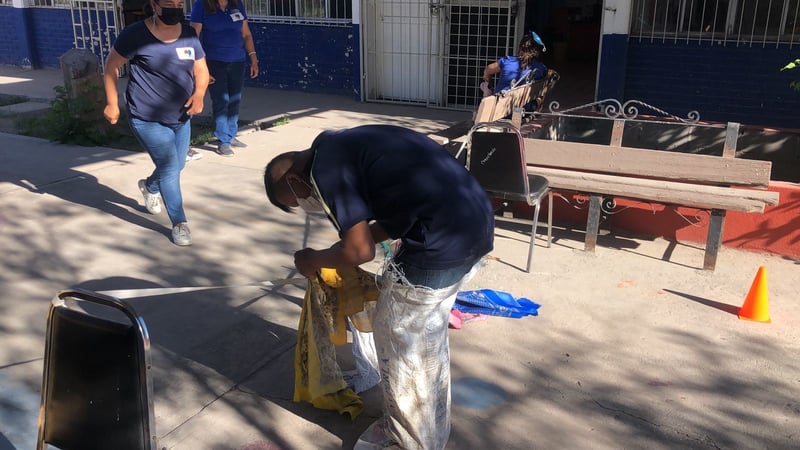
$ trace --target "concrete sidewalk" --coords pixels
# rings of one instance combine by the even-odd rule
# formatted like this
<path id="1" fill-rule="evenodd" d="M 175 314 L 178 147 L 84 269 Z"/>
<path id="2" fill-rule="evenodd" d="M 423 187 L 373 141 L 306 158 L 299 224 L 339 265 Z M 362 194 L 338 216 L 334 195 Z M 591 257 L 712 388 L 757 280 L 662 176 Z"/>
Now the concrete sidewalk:
<path id="1" fill-rule="evenodd" d="M 337 414 L 292 402 L 294 346 L 303 290 L 293 285 L 267 289 L 242 285 L 296 276 L 291 257 L 296 249 L 329 245 L 337 236 L 325 219 L 285 214 L 268 206 L 262 184 L 263 167 L 270 158 L 283 151 L 306 148 L 321 130 L 371 123 L 394 123 L 429 133 L 467 117 L 467 113 L 395 105 L 365 104 L 341 97 L 251 89 L 244 93 L 243 119 L 266 122 L 289 114 L 288 124 L 245 134 L 240 138 L 250 146 L 228 159 L 207 151 L 202 159 L 188 163 L 181 182 L 195 245 L 182 249 L 170 243 L 168 218 L 146 213 L 136 183 L 153 169 L 147 154 L 108 149 L 57 145 L 36 139 L 0 133 L 0 287 L 0 450 L 29 449 L 35 446 L 46 314 L 55 292 L 72 286 L 95 290 L 227 285 L 231 288 L 129 299 L 148 324 L 153 346 L 156 428 L 160 447 L 171 449 L 348 449 L 378 414 L 380 397 L 374 389 L 365 393 L 366 412 L 353 422 Z M 703 249 L 695 245 L 619 235 L 601 236 L 596 255 L 582 252 L 583 233 L 557 223 L 551 249 L 538 239 L 532 274 L 522 271 L 527 256 L 526 227 L 499 224 L 492 258 L 468 287 L 501 290 L 542 303 L 539 316 L 517 319 L 491 317 L 452 331 L 453 427 L 448 449 L 595 449 L 752 448 L 787 449 L 800 447 L 800 312 L 799 261 L 722 248 L 715 273 L 702 272 Z M 760 265 L 768 267 L 771 324 L 740 321 L 736 314 Z M 10 69 L 0 66 L 0 94 L 20 89 L 3 82 Z M 40 86 L 53 82 L 35 71 L 25 74 Z"/>

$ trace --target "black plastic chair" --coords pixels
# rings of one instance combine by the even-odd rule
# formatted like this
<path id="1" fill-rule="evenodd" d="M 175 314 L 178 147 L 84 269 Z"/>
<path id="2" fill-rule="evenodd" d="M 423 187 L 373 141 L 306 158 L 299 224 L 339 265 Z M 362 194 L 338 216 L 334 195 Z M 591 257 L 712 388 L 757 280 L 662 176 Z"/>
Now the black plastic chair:
<path id="1" fill-rule="evenodd" d="M 116 298 L 81 290 L 60 291 L 52 302 L 48 314 L 37 450 L 41 450 L 51 445 L 64 450 L 128 450 L 157 450 L 152 397 L 150 343 L 146 325 L 131 306 Z"/>
<path id="2" fill-rule="evenodd" d="M 470 129 L 466 144 L 466 167 L 491 197 L 504 200 L 504 206 L 508 206 L 508 201 L 524 201 L 529 205 L 534 207 L 534 212 L 526 271 L 530 272 L 532 262 L 541 201 L 545 194 L 549 194 L 549 201 L 547 231 L 547 246 L 550 247 L 552 234 L 552 193 L 549 188 L 549 181 L 545 177 L 528 173 L 526 164 L 524 142 L 517 127 L 509 121 L 503 120 L 477 124 Z M 499 218 L 517 222 L 522 220 L 516 218 Z"/>

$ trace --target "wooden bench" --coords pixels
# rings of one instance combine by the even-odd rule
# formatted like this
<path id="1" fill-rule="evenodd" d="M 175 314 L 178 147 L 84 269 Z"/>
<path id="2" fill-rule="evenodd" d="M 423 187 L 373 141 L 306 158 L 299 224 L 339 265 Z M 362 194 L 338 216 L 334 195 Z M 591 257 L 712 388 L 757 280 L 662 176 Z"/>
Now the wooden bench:
<path id="1" fill-rule="evenodd" d="M 590 196 L 584 249 L 592 253 L 596 247 L 603 197 L 619 197 L 642 200 L 662 204 L 692 207 L 711 211 L 703 269 L 714 270 L 721 241 L 726 211 L 749 213 L 763 213 L 766 205 L 778 205 L 779 193 L 764 190 L 769 186 L 771 162 L 735 158 L 739 124 L 729 123 L 726 130 L 722 156 L 704 155 L 625 147 L 621 146 L 626 119 L 614 119 L 610 145 L 569 142 L 528 138 L 524 139 L 529 173 L 545 176 L 549 181 L 551 189 L 584 193 Z"/>

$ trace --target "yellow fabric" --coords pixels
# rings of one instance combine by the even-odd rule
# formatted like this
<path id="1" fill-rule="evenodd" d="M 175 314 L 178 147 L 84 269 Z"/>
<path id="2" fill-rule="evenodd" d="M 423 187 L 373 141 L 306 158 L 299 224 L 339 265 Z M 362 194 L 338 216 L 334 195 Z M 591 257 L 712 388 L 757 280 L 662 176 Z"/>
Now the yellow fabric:
<path id="1" fill-rule="evenodd" d="M 309 280 L 298 327 L 298 341 L 295 354 L 295 381 L 294 402 L 309 401 L 317 408 L 335 410 L 341 414 L 348 413 L 354 420 L 363 410 L 363 403 L 360 397 L 351 389 L 347 387 L 336 359 L 336 351 L 334 345 L 344 345 L 347 341 L 345 317 L 363 310 L 364 301 L 376 301 L 379 293 L 370 274 L 358 268 L 346 270 L 323 269 L 318 278 Z"/>
<path id="2" fill-rule="evenodd" d="M 364 310 L 364 302 L 377 300 L 381 292 L 376 287 L 373 275 L 359 268 L 351 269 L 321 269 L 320 274 L 321 283 L 320 288 L 324 293 L 328 302 L 322 302 L 326 313 L 325 317 L 331 326 L 331 340 L 334 345 L 343 345 L 347 344 L 346 323 L 346 317 Z"/>

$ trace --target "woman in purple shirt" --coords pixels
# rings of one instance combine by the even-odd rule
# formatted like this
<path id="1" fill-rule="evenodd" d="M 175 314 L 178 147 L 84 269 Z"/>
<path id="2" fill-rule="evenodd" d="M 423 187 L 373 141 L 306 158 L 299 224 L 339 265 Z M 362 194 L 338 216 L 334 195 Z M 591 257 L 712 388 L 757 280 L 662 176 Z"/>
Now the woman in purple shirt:
<path id="1" fill-rule="evenodd" d="M 248 25 L 244 2 L 237 0 L 195 0 L 190 17 L 191 25 L 197 33 L 206 52 L 211 79 L 209 89 L 212 102 L 212 111 L 215 124 L 214 134 L 218 139 L 217 153 L 229 158 L 235 154 L 231 147 L 247 147 L 237 139 L 239 110 L 244 80 L 245 62 L 248 58 L 250 62 L 249 76 L 254 79 L 259 73 L 258 60 L 252 35 Z"/>
<path id="2" fill-rule="evenodd" d="M 194 31 L 188 25 L 184 25 L 183 0 L 150 0 L 153 16 L 124 28 L 117 38 L 106 62 L 104 78 L 106 101 L 104 116 L 112 124 L 116 124 L 120 116 L 117 83 L 119 67 L 130 61 L 130 75 L 125 94 L 131 128 L 155 164 L 155 169 L 150 176 L 139 181 L 139 188 L 143 195 L 147 211 L 155 215 L 162 210 L 162 199 L 172 225 L 172 241 L 179 246 L 191 245 L 192 241 L 183 205 L 180 183 L 180 174 L 185 165 L 190 139 L 190 117 L 203 111 L 203 99 L 210 79 L 204 52 Z"/>

